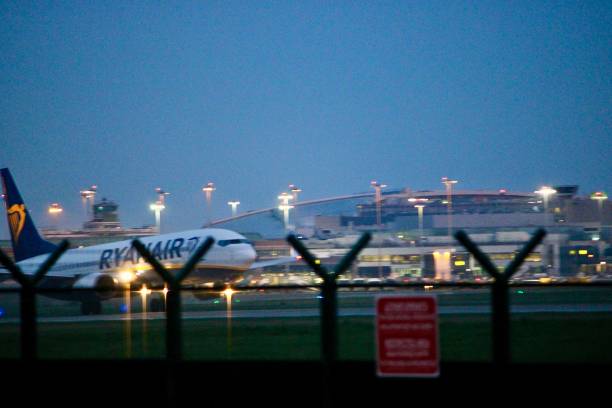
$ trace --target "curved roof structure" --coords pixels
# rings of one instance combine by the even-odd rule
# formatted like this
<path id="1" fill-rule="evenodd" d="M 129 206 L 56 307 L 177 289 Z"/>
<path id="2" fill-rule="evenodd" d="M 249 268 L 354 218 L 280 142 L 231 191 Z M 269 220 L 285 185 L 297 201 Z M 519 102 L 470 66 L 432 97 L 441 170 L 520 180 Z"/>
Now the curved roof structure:
<path id="1" fill-rule="evenodd" d="M 289 229 L 294 229 L 296 224 L 301 227 L 313 227 L 315 216 L 371 217 L 376 207 L 374 191 L 291 203 Z M 533 193 L 513 192 L 502 190 L 458 190 L 452 192 L 453 205 L 457 208 L 473 208 L 491 206 L 496 206 L 498 212 L 501 205 L 509 208 L 504 212 L 524 211 L 528 208 L 532 208 L 537 201 L 537 195 Z M 284 224 L 283 213 L 278 207 L 270 207 L 261 209 L 249 211 L 232 216 L 215 220 L 209 226 L 222 226 L 244 232 L 253 232 L 268 236 L 280 237 L 286 235 L 287 231 Z M 446 211 L 446 203 L 447 195 L 446 191 L 412 191 L 408 189 L 384 192 L 382 196 L 382 209 L 384 216 L 405 215 L 416 215 L 416 210 L 413 203 L 407 200 L 411 198 L 428 200 L 427 206 L 431 209 L 430 213 Z"/>

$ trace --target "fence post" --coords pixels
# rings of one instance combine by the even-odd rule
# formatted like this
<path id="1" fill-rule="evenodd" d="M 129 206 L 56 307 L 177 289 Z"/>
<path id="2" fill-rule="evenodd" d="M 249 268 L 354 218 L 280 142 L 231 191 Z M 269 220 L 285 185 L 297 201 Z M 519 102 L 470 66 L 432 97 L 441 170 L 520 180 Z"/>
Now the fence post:
<path id="1" fill-rule="evenodd" d="M 364 233 L 352 248 L 341 260 L 334 268 L 333 272 L 329 272 L 325 267 L 321 266 L 320 260 L 316 259 L 300 241 L 293 235 L 288 235 L 287 240 L 292 247 L 301 255 L 304 260 L 323 281 L 321 288 L 321 346 L 323 362 L 326 368 L 326 375 L 325 384 L 327 392 L 328 404 L 333 403 L 334 399 L 333 394 L 333 386 L 335 367 L 338 355 L 337 314 L 337 278 L 348 269 L 356 258 L 359 252 L 367 245 L 371 238 L 371 233 Z"/>
<path id="2" fill-rule="evenodd" d="M 213 237 L 208 237 L 205 241 L 192 255 L 180 271 L 173 276 L 157 259 L 155 259 L 142 243 L 137 239 L 133 241 L 133 246 L 153 268 L 168 285 L 168 291 L 166 295 L 166 356 L 169 363 L 167 372 L 166 383 L 166 394 L 168 406 L 177 406 L 176 369 L 175 364 L 182 359 L 181 303 L 181 283 L 196 266 L 199 261 L 208 251 L 214 243 Z"/>
<path id="3" fill-rule="evenodd" d="M 133 242 L 133 246 L 153 268 L 168 285 L 168 291 L 166 295 L 166 351 L 167 359 L 177 361 L 182 358 L 181 319 L 181 300 L 180 295 L 181 287 L 181 283 L 194 268 L 200 260 L 213 245 L 215 240 L 209 236 L 202 245 L 197 249 L 179 272 L 173 276 L 146 248 L 137 238 Z"/>
<path id="4" fill-rule="evenodd" d="M 321 291 L 321 315 L 322 331 L 321 335 L 322 339 L 322 354 L 324 361 L 331 365 L 337 360 L 338 348 L 337 325 L 337 291 L 336 278 L 328 274 L 323 280 Z"/>
<path id="5" fill-rule="evenodd" d="M 30 277 L 22 272 L 20 267 L 13 262 L 1 249 L 0 252 L 0 263 L 4 265 L 9 271 L 16 282 L 21 286 L 20 297 L 20 334 L 21 358 L 25 360 L 33 360 L 37 359 L 37 337 L 36 314 L 36 286 L 45 275 L 57 261 L 62 254 L 68 249 L 69 245 L 68 241 L 64 240 L 59 245 L 44 262 L 35 274 Z"/>
<path id="6" fill-rule="evenodd" d="M 524 246 L 502 273 L 498 269 L 491 261 L 489 257 L 483 253 L 464 231 L 459 231 L 455 234 L 455 238 L 472 254 L 485 270 L 494 280 L 492 287 L 492 337 L 493 361 L 496 366 L 503 368 L 511 362 L 510 319 L 509 280 L 523 263 L 525 259 L 545 237 L 546 233 L 543 229 L 538 229 L 528 242 Z"/>
<path id="7" fill-rule="evenodd" d="M 496 365 L 504 366 L 510 363 L 511 356 L 510 347 L 510 309 L 508 287 L 508 280 L 502 275 L 495 278 L 492 288 L 492 331 L 493 353 L 493 360 Z"/>

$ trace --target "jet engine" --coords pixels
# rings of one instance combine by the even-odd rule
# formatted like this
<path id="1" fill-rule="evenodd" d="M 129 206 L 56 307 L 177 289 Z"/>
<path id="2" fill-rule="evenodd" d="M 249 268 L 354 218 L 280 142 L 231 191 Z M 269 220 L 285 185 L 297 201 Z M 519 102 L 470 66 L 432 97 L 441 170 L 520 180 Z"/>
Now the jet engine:
<path id="1" fill-rule="evenodd" d="M 73 285 L 74 288 L 88 288 L 93 289 L 93 294 L 100 300 L 105 300 L 114 297 L 119 287 L 117 280 L 108 274 L 100 273 L 90 273 L 79 278 Z"/>

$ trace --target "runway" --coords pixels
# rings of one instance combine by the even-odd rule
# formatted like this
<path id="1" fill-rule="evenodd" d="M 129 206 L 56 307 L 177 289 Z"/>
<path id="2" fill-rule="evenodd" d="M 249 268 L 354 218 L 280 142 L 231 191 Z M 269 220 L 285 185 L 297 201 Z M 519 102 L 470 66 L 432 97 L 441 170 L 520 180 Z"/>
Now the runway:
<path id="1" fill-rule="evenodd" d="M 310 318 L 319 316 L 319 308 L 292 308 L 290 309 L 268 309 L 232 310 L 230 316 L 226 310 L 204 311 L 190 311 L 182 313 L 182 320 L 188 320 L 227 319 L 229 316 L 233 319 L 263 319 L 286 318 Z M 511 314 L 558 313 L 607 313 L 612 312 L 612 304 L 575 304 L 567 305 L 552 304 L 548 305 L 518 305 L 511 307 Z M 104 315 L 43 317 L 36 320 L 40 323 L 65 323 L 123 321 L 130 320 L 136 321 L 141 320 L 158 320 L 165 319 L 165 312 L 152 313 L 112 314 Z M 474 306 L 439 306 L 439 315 L 469 315 L 490 314 L 491 308 L 487 305 L 478 305 Z M 374 316 L 374 309 L 366 307 L 357 307 L 353 308 L 341 308 L 338 313 L 339 317 L 363 317 Z M 3 324 L 20 322 L 18 318 L 2 319 Z"/>

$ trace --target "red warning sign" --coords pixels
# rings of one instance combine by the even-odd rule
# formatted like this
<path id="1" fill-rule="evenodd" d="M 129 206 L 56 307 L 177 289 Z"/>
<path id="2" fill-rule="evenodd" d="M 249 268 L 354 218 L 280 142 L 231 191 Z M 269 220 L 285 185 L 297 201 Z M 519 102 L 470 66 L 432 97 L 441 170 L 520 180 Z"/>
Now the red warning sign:
<path id="1" fill-rule="evenodd" d="M 376 307 L 377 372 L 379 376 L 434 377 L 439 376 L 439 358 L 438 317 L 436 296 L 431 295 L 417 295 L 413 296 L 381 296 L 377 298 Z"/>

